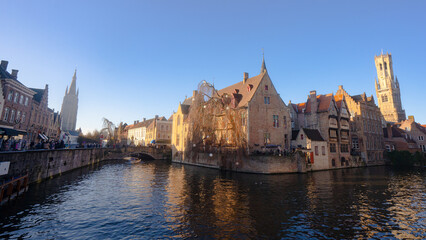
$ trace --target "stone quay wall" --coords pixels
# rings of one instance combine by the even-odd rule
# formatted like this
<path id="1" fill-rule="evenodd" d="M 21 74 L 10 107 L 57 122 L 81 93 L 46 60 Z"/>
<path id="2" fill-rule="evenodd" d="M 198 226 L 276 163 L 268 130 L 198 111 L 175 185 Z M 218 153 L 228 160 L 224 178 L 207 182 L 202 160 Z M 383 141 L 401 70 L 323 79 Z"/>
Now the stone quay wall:
<path id="1" fill-rule="evenodd" d="M 43 180 L 68 171 L 102 161 L 108 153 L 108 149 L 96 148 L 92 149 L 70 149 L 48 150 L 36 150 L 17 152 L 4 152 L 0 153 L 0 161 L 6 161 L 10 162 L 8 176 L 13 177 L 19 176 L 28 173 L 30 183 Z"/>
<path id="2" fill-rule="evenodd" d="M 176 157 L 172 160 L 173 162 L 186 164 L 199 166 L 231 171 L 251 173 L 271 174 L 288 173 L 302 173 L 307 172 L 306 166 L 304 158 L 298 152 L 289 156 L 260 155 L 240 156 L 233 154 L 224 154 L 194 153 L 186 157 Z"/>

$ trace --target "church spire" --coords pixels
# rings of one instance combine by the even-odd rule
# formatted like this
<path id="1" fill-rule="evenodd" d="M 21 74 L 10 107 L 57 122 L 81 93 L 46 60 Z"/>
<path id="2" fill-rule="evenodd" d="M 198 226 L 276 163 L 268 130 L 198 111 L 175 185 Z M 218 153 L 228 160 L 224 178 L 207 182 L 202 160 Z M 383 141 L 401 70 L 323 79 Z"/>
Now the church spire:
<path id="1" fill-rule="evenodd" d="M 263 56 L 263 57 L 261 69 L 260 73 L 262 73 L 266 71 L 267 71 L 264 57 L 264 53 Z"/>
<path id="2" fill-rule="evenodd" d="M 75 72 L 73 76 L 71 85 L 69 89 L 69 94 L 77 95 L 76 94 L 76 70 L 75 68 Z"/>

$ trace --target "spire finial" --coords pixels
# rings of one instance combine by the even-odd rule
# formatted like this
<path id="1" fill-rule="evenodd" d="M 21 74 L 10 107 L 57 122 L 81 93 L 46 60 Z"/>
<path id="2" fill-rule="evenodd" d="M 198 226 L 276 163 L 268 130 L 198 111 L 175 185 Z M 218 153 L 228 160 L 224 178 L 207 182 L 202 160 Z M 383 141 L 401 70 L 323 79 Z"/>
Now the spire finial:
<path id="1" fill-rule="evenodd" d="M 265 60 L 264 55 L 264 50 L 262 47 L 262 54 L 263 56 L 262 61 L 261 72 L 259 73 L 262 73 L 266 71 L 267 71 L 266 68 Z"/>

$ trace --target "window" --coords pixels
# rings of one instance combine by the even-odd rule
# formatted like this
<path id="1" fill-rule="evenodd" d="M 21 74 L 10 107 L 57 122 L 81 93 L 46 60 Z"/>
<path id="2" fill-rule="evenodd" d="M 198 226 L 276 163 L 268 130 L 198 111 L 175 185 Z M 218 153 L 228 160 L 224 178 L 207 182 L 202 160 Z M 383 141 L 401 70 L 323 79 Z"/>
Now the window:
<path id="1" fill-rule="evenodd" d="M 348 148 L 348 144 L 341 144 L 341 151 L 342 153 L 346 153 L 349 152 Z"/>
<path id="2" fill-rule="evenodd" d="M 8 96 L 8 100 L 11 101 L 12 101 L 13 96 L 13 92 L 14 91 L 10 90 Z"/>
<path id="3" fill-rule="evenodd" d="M 426 145 L 420 145 L 421 148 L 423 152 L 426 152 Z"/>
<path id="4" fill-rule="evenodd" d="M 15 117 L 15 110 L 12 109 L 11 112 L 11 116 L 9 122 L 13 123 L 12 122 L 14 121 Z"/>
<path id="5" fill-rule="evenodd" d="M 319 151 L 318 146 L 315 146 L 315 155 L 318 156 L 319 155 Z"/>
<path id="6" fill-rule="evenodd" d="M 346 131 L 341 131 L 341 138 L 344 139 L 348 139 L 348 132 Z"/>
<path id="7" fill-rule="evenodd" d="M 278 128 L 279 126 L 279 122 L 278 115 L 273 115 L 273 127 Z"/>
<path id="8" fill-rule="evenodd" d="M 385 147 L 387 152 L 391 152 L 391 146 L 390 145 L 386 145 Z"/>
<path id="9" fill-rule="evenodd" d="M 24 111 L 22 114 L 22 118 L 21 123 L 25 123 L 25 120 L 26 114 Z"/>
<path id="10" fill-rule="evenodd" d="M 283 118 L 283 124 L 284 128 L 287 128 L 287 120 L 285 115 Z"/>
<path id="11" fill-rule="evenodd" d="M 19 122 L 20 121 L 21 113 L 18 109 L 16 116 L 16 121 Z"/>
<path id="12" fill-rule="evenodd" d="M 270 142 L 270 134 L 268 133 L 264 133 L 264 142 L 265 144 L 269 144 Z"/>
<path id="13" fill-rule="evenodd" d="M 180 140 L 180 136 L 178 133 L 176 136 L 176 146 L 179 146 Z"/>
<path id="14" fill-rule="evenodd" d="M 352 148 L 357 149 L 359 149 L 359 143 L 358 138 L 352 138 Z"/>
<path id="15" fill-rule="evenodd" d="M 387 70 L 387 62 L 384 62 L 384 69 Z"/>
<path id="16" fill-rule="evenodd" d="M 305 139 L 304 138 L 304 135 L 302 133 L 301 135 L 301 140 Z"/>
<path id="17" fill-rule="evenodd" d="M 14 102 L 17 103 L 18 101 L 18 99 L 19 95 L 16 91 L 14 97 Z"/>
<path id="18" fill-rule="evenodd" d="M 268 85 L 265 85 L 265 90 L 268 91 Z"/>
<path id="19" fill-rule="evenodd" d="M 5 108 L 4 115 L 3 114 L 4 118 L 3 116 L 3 121 L 7 121 L 8 120 L 9 112 L 9 108 Z"/>
<path id="20" fill-rule="evenodd" d="M 19 103 L 22 105 L 24 102 L 24 97 L 22 94 L 20 97 Z"/>
<path id="21" fill-rule="evenodd" d="M 246 122 L 245 113 L 241 113 L 241 120 L 242 126 L 246 126 Z"/>
<path id="22" fill-rule="evenodd" d="M 322 146 L 321 150 L 322 148 L 322 155 L 325 155 L 325 146 Z"/>
<path id="23" fill-rule="evenodd" d="M 335 159 L 332 159 L 332 166 L 335 167 L 336 166 Z"/>
<path id="24" fill-rule="evenodd" d="M 180 116 L 178 116 L 177 121 L 177 125 L 180 125 Z"/>
<path id="25" fill-rule="evenodd" d="M 418 137 L 419 141 L 423 141 L 424 140 L 424 136 L 420 136 Z"/>
<path id="26" fill-rule="evenodd" d="M 25 106 L 28 106 L 28 102 L 29 98 L 27 96 L 25 99 Z"/>
<path id="27" fill-rule="evenodd" d="M 380 66 L 380 70 L 384 69 L 383 68 L 381 63 Z"/>
<path id="28" fill-rule="evenodd" d="M 270 97 L 264 97 L 264 103 L 266 104 L 270 104 Z"/>
<path id="29" fill-rule="evenodd" d="M 337 138 L 337 131 L 335 130 L 330 130 L 330 137 L 333 138 Z"/>
<path id="30" fill-rule="evenodd" d="M 330 152 L 334 152 L 332 153 L 336 152 L 336 144 L 334 143 L 330 143 Z"/>
<path id="31" fill-rule="evenodd" d="M 382 94 L 382 102 L 387 102 L 388 101 L 388 97 L 385 93 L 383 96 Z"/>

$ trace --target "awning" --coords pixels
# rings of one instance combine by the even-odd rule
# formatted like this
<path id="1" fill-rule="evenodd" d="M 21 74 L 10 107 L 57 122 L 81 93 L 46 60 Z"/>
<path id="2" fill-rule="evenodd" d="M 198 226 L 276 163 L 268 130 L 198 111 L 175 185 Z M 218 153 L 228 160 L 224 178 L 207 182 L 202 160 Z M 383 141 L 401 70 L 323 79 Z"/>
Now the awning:
<path id="1" fill-rule="evenodd" d="M 43 134 L 39 133 L 39 137 L 46 141 L 48 140 L 48 137 Z"/>
<path id="2" fill-rule="evenodd" d="M 8 128 L 0 128 L 0 135 L 15 136 L 22 135 L 26 135 L 27 133 L 27 132 L 19 130 Z"/>

